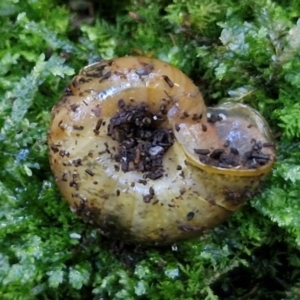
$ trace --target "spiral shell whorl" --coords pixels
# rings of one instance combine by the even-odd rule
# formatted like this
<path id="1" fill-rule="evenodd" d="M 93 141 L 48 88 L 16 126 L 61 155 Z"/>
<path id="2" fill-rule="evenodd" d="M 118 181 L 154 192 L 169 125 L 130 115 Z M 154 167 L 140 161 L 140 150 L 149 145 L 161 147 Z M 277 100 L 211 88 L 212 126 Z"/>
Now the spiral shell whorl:
<path id="1" fill-rule="evenodd" d="M 104 234 L 134 242 L 159 245 L 198 236 L 206 230 L 220 223 L 245 201 L 257 187 L 263 174 L 253 174 L 246 179 L 229 170 L 229 174 L 216 174 L 206 171 L 202 164 L 191 154 L 193 162 L 187 155 L 187 149 L 190 143 L 192 151 L 198 144 L 198 140 L 218 148 L 221 144 L 215 125 L 207 123 L 206 108 L 200 92 L 190 79 L 179 70 L 162 61 L 143 57 L 124 57 L 98 63 L 86 67 L 71 81 L 59 103 L 52 110 L 52 118 L 48 138 L 50 163 L 58 186 L 63 196 L 70 204 L 73 210 L 87 221 L 95 224 L 100 227 Z M 114 158 L 120 145 L 116 139 L 111 137 L 109 125 L 115 113 L 126 114 L 122 107 L 133 107 L 142 105 L 151 112 L 150 116 L 158 126 L 170 129 L 175 134 L 173 143 L 162 157 L 163 173 L 155 180 L 150 179 L 146 173 L 135 169 L 122 170 L 122 166 Z M 196 129 L 191 133 L 191 123 Z M 190 135 L 191 139 L 185 140 Z"/>

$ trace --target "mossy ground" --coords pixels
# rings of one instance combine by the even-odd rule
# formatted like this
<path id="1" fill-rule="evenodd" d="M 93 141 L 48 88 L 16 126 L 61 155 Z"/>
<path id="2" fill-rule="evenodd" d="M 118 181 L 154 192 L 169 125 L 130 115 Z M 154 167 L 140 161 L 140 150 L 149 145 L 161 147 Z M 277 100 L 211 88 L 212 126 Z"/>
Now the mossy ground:
<path id="1" fill-rule="evenodd" d="M 291 300 L 300 298 L 300 139 L 300 56 L 300 1 L 253 0 L 244 2 L 213 0 L 172 0 L 152 1 L 148 0 L 106 1 L 65 1 L 37 0 L 23 1 L 0 1 L 0 152 L 0 299 L 201 299 L 205 300 L 228 299 L 278 299 Z M 200 88 L 210 106 L 225 100 L 248 103 L 259 110 L 271 124 L 278 148 L 278 158 L 273 171 L 266 181 L 264 191 L 225 223 L 197 240 L 165 248 L 146 248 L 123 245 L 103 238 L 96 229 L 84 223 L 72 214 L 58 192 L 48 165 L 46 138 L 51 108 L 57 101 L 71 76 L 88 63 L 100 57 L 109 58 L 129 54 L 141 54 L 165 60 L 186 72 Z"/>

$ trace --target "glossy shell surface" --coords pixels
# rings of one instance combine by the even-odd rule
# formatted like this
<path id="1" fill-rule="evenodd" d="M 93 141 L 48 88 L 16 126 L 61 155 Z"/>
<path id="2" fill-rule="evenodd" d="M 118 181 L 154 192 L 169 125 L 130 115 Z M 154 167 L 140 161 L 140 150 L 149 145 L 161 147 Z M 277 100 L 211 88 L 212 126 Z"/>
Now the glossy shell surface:
<path id="1" fill-rule="evenodd" d="M 238 208 L 253 196 L 264 176 L 268 173 L 275 159 L 275 151 L 272 145 L 268 127 L 261 116 L 255 110 L 243 105 L 226 105 L 207 109 L 198 89 L 184 73 L 168 64 L 159 60 L 142 57 L 123 57 L 90 65 L 82 70 L 79 75 L 75 76 L 57 105 L 53 107 L 52 116 L 48 137 L 50 164 L 59 189 L 74 211 L 86 221 L 98 226 L 105 235 L 135 243 L 158 245 L 169 244 L 201 235 L 204 231 L 217 225 L 226 219 L 232 211 Z M 108 135 L 108 124 L 119 108 L 120 98 L 127 105 L 138 105 L 145 102 L 155 117 L 159 117 L 162 103 L 167 111 L 166 116 L 159 126 L 172 129 L 175 137 L 173 144 L 163 156 L 164 175 L 156 180 L 145 178 L 145 173 L 135 170 L 124 172 L 113 158 L 119 143 Z M 209 151 L 224 147 L 225 142 L 230 142 L 242 155 L 253 148 L 253 144 L 259 142 L 268 158 L 267 163 L 251 168 L 240 166 L 222 168 L 218 165 L 211 165 L 201 161 L 194 149 L 209 149 Z M 218 114 L 222 120 L 217 122 L 209 122 L 210 114 Z"/>

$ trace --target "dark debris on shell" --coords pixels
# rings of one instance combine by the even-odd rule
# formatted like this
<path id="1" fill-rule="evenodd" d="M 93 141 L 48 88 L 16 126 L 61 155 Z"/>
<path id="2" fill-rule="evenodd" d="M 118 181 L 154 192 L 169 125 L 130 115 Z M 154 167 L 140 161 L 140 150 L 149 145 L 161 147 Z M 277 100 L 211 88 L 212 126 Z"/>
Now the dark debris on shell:
<path id="1" fill-rule="evenodd" d="M 117 153 L 114 157 L 115 161 L 119 163 L 122 171 L 127 172 L 132 170 L 136 170 L 145 173 L 144 178 L 155 180 L 162 177 L 164 173 L 163 164 L 163 155 L 173 144 L 174 140 L 174 136 L 171 129 L 160 127 L 160 122 L 165 120 L 163 118 L 159 118 L 151 112 L 148 105 L 144 103 L 136 105 L 125 104 L 124 100 L 120 99 L 118 103 L 119 110 L 117 112 L 110 120 L 108 127 L 108 135 L 114 140 L 119 142 Z"/>
<path id="2" fill-rule="evenodd" d="M 262 153 L 264 142 L 252 140 L 252 146 L 250 150 L 241 155 L 237 149 L 233 147 L 228 147 L 229 143 L 223 146 L 225 147 L 211 150 L 207 149 L 194 149 L 194 152 L 199 155 L 199 159 L 202 163 L 213 166 L 223 168 L 231 168 L 241 166 L 246 169 L 255 169 L 259 167 L 267 164 L 271 159 L 269 154 Z"/>
<path id="3" fill-rule="evenodd" d="M 222 120 L 222 117 L 218 114 L 213 113 L 211 114 L 207 117 L 207 120 L 208 122 L 213 124 L 217 122 Z"/>

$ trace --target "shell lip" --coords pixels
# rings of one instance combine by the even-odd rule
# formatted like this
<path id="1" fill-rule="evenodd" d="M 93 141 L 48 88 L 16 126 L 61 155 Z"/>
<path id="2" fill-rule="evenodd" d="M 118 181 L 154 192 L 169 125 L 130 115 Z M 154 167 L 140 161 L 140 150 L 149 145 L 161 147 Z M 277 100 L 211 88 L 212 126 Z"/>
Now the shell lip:
<path id="1" fill-rule="evenodd" d="M 241 166 L 234 167 L 230 168 L 223 168 L 210 165 L 202 163 L 201 161 L 196 161 L 194 157 L 186 153 L 187 162 L 188 162 L 197 167 L 209 173 L 228 175 L 232 176 L 243 177 L 251 177 L 256 176 L 263 175 L 269 172 L 271 169 L 275 161 L 275 157 L 272 157 L 268 163 L 264 165 L 254 169 L 251 169 L 241 168 Z"/>
<path id="2" fill-rule="evenodd" d="M 276 147 L 270 130 L 265 120 L 258 111 L 245 104 L 226 102 L 214 107 L 207 107 L 207 118 L 214 114 L 214 115 L 221 116 L 221 120 L 219 121 L 212 122 L 211 126 L 215 128 L 219 141 L 228 141 L 229 145 L 223 147 L 233 147 L 240 155 L 244 155 L 252 149 L 251 151 L 260 152 L 263 147 L 273 147 L 271 148 L 264 148 L 264 152 L 254 154 L 264 154 L 269 156 L 266 162 L 259 164 L 257 161 L 255 166 L 247 166 L 240 162 L 236 165 L 232 165 L 225 166 L 210 164 L 210 162 L 203 161 L 194 155 L 192 149 L 196 149 L 195 145 L 188 147 L 183 143 L 181 145 L 185 151 L 187 162 L 188 162 L 207 173 L 228 175 L 238 177 L 253 177 L 267 174 L 271 169 L 276 159 Z M 207 150 L 216 148 L 216 146 L 205 147 L 201 145 L 199 149 Z M 259 149 L 255 149 L 253 143 L 256 143 L 256 140 L 261 144 Z M 274 144 L 271 146 L 262 146 L 264 143 Z M 248 141 L 247 135 L 250 137 Z M 210 142 L 214 140 L 206 140 Z M 234 141 L 239 138 L 239 141 Z"/>

